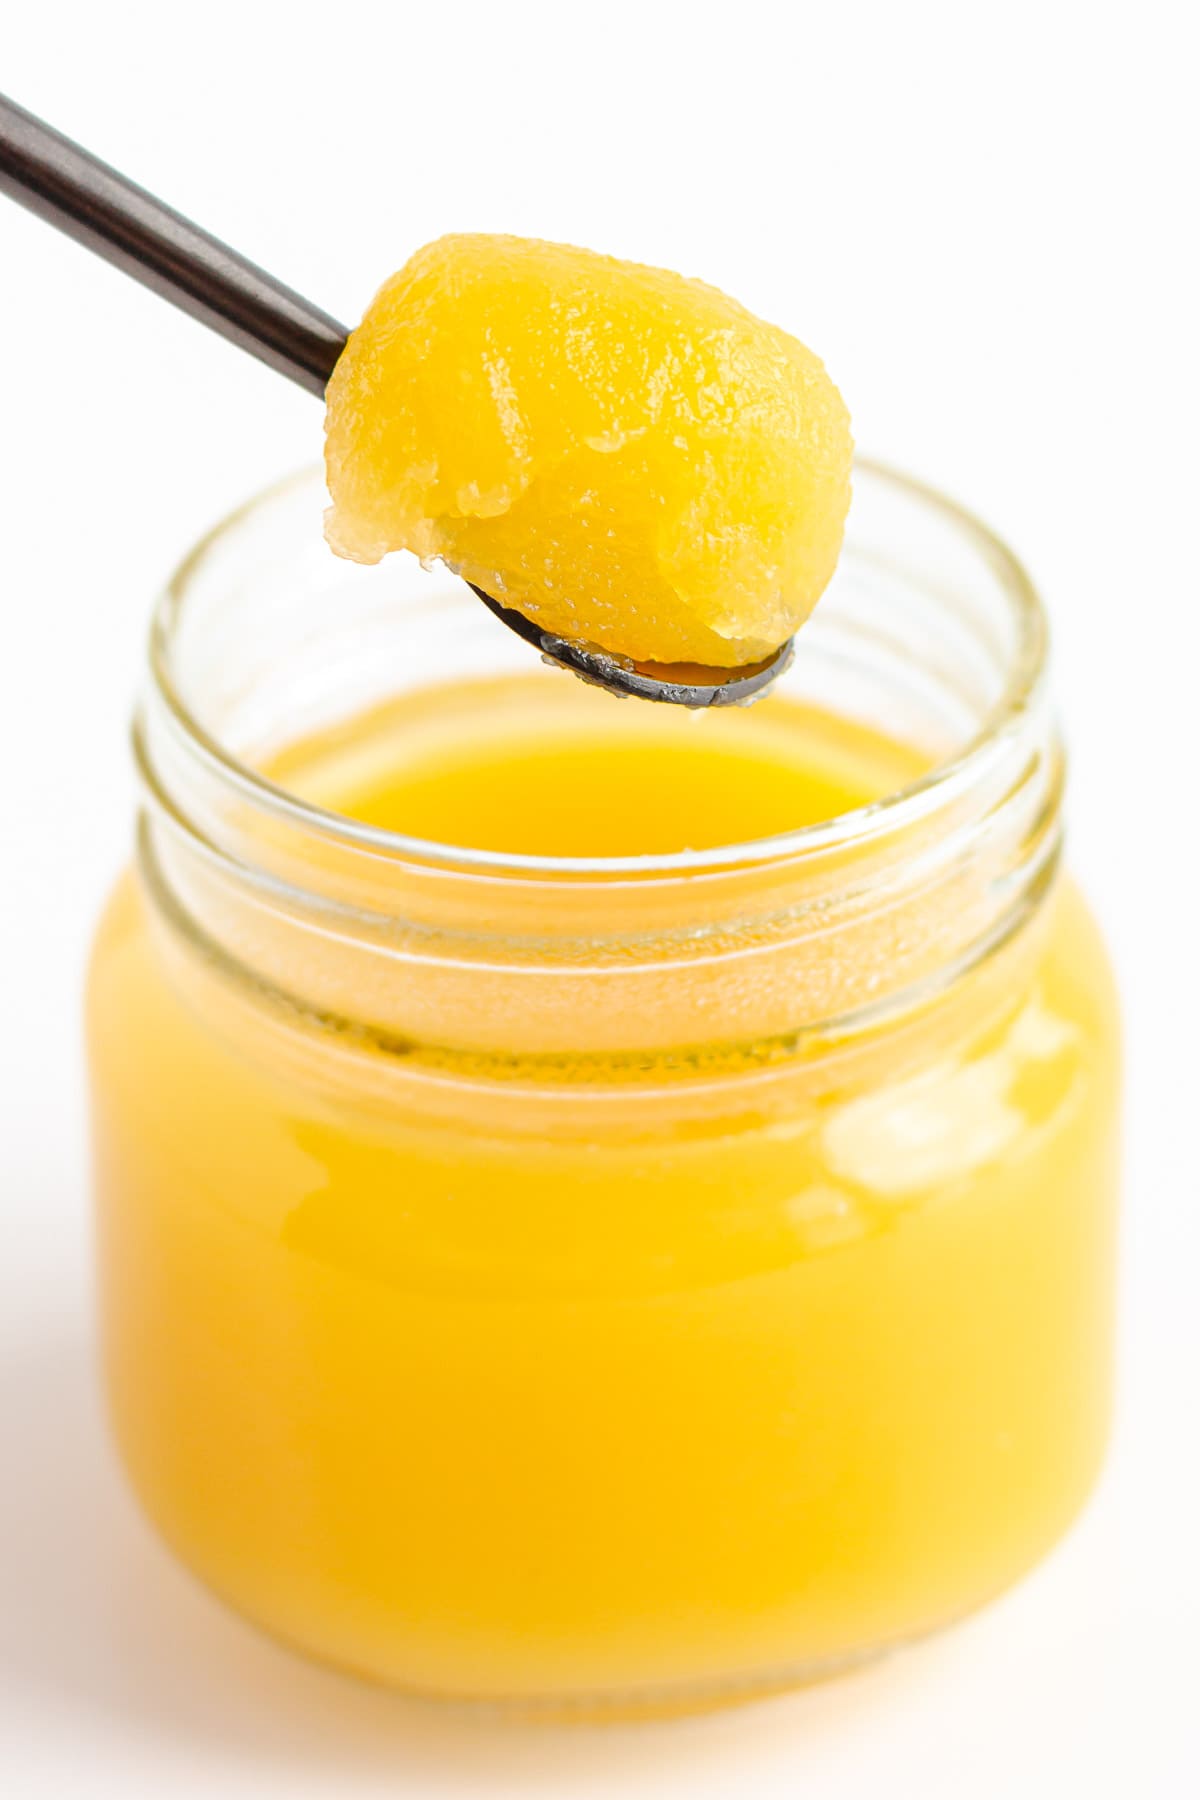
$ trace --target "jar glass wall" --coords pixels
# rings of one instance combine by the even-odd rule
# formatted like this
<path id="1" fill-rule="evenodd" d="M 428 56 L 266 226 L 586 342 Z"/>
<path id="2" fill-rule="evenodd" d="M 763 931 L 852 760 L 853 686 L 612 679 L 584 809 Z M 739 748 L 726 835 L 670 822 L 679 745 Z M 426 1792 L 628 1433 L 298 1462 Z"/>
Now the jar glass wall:
<path id="1" fill-rule="evenodd" d="M 319 539 L 319 482 L 304 476 L 254 503 L 199 546 L 160 605 L 135 738 L 141 782 L 137 864 L 114 893 L 97 938 L 89 997 L 100 1281 L 111 1413 L 131 1481 L 160 1532 L 205 1580 L 258 1622 L 309 1653 L 415 1692 L 556 1706 L 686 1705 L 808 1678 L 950 1622 L 1008 1585 L 1055 1540 L 1084 1499 L 1102 1453 L 1109 1404 L 1118 1078 L 1114 1003 L 1104 954 L 1081 898 L 1060 871 L 1062 759 L 1046 691 L 1043 615 L 1017 564 L 983 528 L 914 483 L 862 468 L 842 568 L 802 639 L 787 691 L 823 706 L 892 770 L 884 799 L 771 838 L 658 855 L 588 855 L 543 856 L 417 839 L 341 815 L 295 745 L 319 741 L 342 763 L 360 753 L 353 723 L 407 695 L 424 733 L 465 731 L 500 675 L 526 677 L 568 733 L 582 690 L 530 657 L 468 594 L 398 561 L 370 570 L 335 563 Z M 452 676 L 463 685 L 431 710 L 419 697 Z"/>

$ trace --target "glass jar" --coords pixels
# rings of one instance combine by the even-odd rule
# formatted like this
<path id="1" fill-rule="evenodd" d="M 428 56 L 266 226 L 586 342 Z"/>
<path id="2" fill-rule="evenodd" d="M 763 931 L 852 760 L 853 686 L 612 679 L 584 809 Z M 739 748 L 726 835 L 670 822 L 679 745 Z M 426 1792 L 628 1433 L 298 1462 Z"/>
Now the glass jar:
<path id="1" fill-rule="evenodd" d="M 321 543 L 319 479 L 286 482 L 217 529 L 185 562 L 158 608 L 135 742 L 141 789 L 136 865 L 112 897 L 94 949 L 89 998 L 100 1282 L 108 1392 L 122 1457 L 148 1515 L 189 1567 L 256 1622 L 312 1655 L 416 1693 L 598 1711 L 687 1707 L 807 1680 L 957 1619 L 1007 1586 L 1048 1548 L 1084 1501 L 1102 1453 L 1109 1407 L 1118 1090 L 1116 1012 L 1105 955 L 1082 900 L 1059 870 L 1063 760 L 1046 694 L 1044 618 L 1028 580 L 1002 544 L 954 506 L 894 473 L 861 468 L 842 568 L 803 636 L 787 688 L 913 746 L 928 771 L 879 803 L 771 840 L 657 857 L 555 859 L 479 852 L 401 837 L 320 809 L 265 773 L 294 739 L 438 678 L 530 669 L 530 654 L 458 585 L 397 558 L 371 570 L 336 562 Z"/>

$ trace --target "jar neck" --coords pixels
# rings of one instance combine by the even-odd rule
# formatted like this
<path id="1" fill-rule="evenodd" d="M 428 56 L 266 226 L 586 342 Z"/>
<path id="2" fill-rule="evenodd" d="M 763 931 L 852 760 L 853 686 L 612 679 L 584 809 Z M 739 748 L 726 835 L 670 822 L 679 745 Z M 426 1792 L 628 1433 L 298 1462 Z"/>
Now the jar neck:
<path id="1" fill-rule="evenodd" d="M 536 1073 L 597 1061 L 615 1072 L 667 1056 L 690 1059 L 697 1072 L 783 1057 L 900 1021 L 1010 942 L 1041 905 L 1059 854 L 1063 757 L 1045 689 L 1043 617 L 1021 569 L 982 527 L 901 479 L 866 470 L 860 477 L 842 571 L 811 624 L 797 679 L 900 730 L 944 759 L 908 791 L 844 817 L 772 840 L 687 856 L 596 861 L 501 857 L 404 839 L 317 810 L 266 782 L 256 768 L 300 726 L 317 667 L 328 675 L 327 717 L 362 701 L 346 670 L 351 645 L 381 684 L 426 665 L 413 652 L 415 629 L 470 655 L 472 612 L 452 588 L 438 605 L 417 605 L 393 572 L 330 570 L 311 556 L 312 488 L 302 483 L 280 489 L 216 534 L 184 568 L 160 610 L 135 740 L 142 785 L 140 864 L 161 916 L 236 980 L 307 1019 L 319 1018 L 440 1066 L 515 1060 Z M 291 598 L 293 626 L 312 622 L 308 662 L 281 628 L 281 595 Z"/>

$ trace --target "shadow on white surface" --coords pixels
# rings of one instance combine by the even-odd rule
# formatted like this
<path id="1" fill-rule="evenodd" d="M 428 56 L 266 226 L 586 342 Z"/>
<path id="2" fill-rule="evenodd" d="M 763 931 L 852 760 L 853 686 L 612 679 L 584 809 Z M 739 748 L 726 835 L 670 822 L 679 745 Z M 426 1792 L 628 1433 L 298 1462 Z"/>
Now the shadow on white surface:
<path id="1" fill-rule="evenodd" d="M 314 1667 L 269 1643 L 224 1610 L 175 1565 L 142 1521 L 126 1492 L 105 1434 L 90 1346 L 76 1335 L 48 1335 L 10 1345 L 0 1364 L 0 1665 L 0 1688 L 39 1732 L 104 1734 L 198 1768 L 233 1767 L 305 1789 L 324 1775 L 342 1792 L 373 1790 L 386 1775 L 394 1791 L 607 1791 L 626 1776 L 714 1774 L 714 1761 L 741 1768 L 782 1731 L 816 1743 L 887 1693 L 895 1704 L 897 1684 L 924 1684 L 943 1651 L 936 1645 L 831 1684 L 779 1700 L 682 1721 L 617 1728 L 521 1725 L 400 1698 Z"/>

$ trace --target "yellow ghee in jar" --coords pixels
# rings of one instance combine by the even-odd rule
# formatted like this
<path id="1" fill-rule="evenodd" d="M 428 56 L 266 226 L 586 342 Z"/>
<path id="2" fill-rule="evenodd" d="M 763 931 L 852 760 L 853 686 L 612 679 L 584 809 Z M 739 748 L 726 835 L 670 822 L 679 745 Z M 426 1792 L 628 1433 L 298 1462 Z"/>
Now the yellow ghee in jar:
<path id="1" fill-rule="evenodd" d="M 1102 1453 L 1109 1403 L 1117 1067 L 1113 996 L 1103 952 L 1078 892 L 1061 878 L 1031 919 L 915 1016 L 827 1044 L 720 1043 L 624 1057 L 585 1048 L 530 1059 L 411 1043 L 353 1027 L 373 1006 L 347 973 L 344 1004 L 328 1013 L 288 1007 L 283 979 L 255 986 L 171 921 L 146 878 L 126 877 L 113 896 L 94 951 L 89 1006 L 106 1365 L 118 1439 L 137 1493 L 165 1537 L 209 1584 L 270 1631 L 322 1658 L 412 1691 L 501 1699 L 707 1695 L 811 1675 L 949 1621 L 993 1596 L 1044 1552 L 1083 1502 Z M 896 790 L 919 768 L 913 751 L 840 718 L 783 699 L 703 719 L 613 701 L 537 675 L 413 696 L 285 752 L 273 778 L 309 801 L 386 829 L 502 853 L 615 857 L 702 849 L 833 817 Z M 485 958 L 469 972 L 478 1017 L 511 1007 L 511 988 Z M 529 945 L 528 1017 L 496 1017 L 497 1042 L 537 1038 L 537 946 Z M 721 972 L 699 955 L 686 976 L 694 1026 Z"/>

